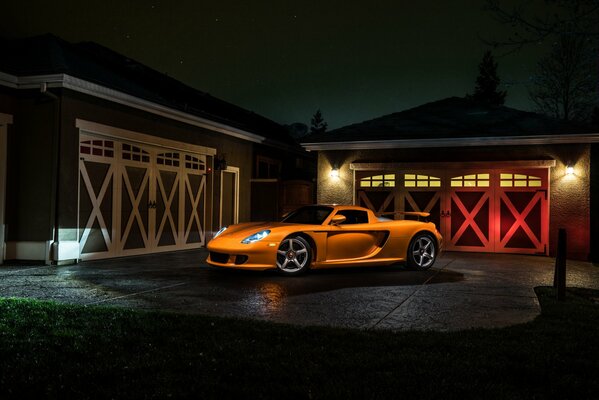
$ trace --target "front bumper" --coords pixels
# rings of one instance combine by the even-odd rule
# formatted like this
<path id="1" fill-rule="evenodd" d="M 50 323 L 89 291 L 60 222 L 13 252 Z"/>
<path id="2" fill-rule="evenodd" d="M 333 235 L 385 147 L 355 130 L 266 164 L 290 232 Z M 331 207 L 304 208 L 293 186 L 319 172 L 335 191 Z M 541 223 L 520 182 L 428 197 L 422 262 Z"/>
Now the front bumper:
<path id="1" fill-rule="evenodd" d="M 268 241 L 264 240 L 249 244 L 243 244 L 237 239 L 232 239 L 218 237 L 208 243 L 207 248 L 210 252 L 206 262 L 211 265 L 221 267 L 252 270 L 261 270 L 276 269 L 276 258 L 279 242 Z"/>

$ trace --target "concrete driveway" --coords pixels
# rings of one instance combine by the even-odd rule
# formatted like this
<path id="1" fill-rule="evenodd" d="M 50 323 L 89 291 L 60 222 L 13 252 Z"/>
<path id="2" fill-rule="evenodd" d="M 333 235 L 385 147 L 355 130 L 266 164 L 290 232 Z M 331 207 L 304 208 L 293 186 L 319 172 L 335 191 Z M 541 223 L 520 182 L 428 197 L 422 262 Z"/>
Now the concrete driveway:
<path id="1" fill-rule="evenodd" d="M 532 256 L 462 253 L 445 253 L 430 271 L 422 272 L 409 271 L 399 267 L 367 269 L 361 268 L 315 271 L 297 278 L 284 277 L 272 272 L 251 272 L 215 269 L 204 264 L 205 250 L 192 251 L 82 263 L 78 265 L 54 267 L 30 265 L 0 266 L 0 297 L 28 297 L 74 304 L 119 306 L 234 317 L 253 318 L 303 325 L 325 325 L 355 328 L 404 330 L 413 329 L 454 330 L 477 327 L 499 327 L 530 321 L 538 315 L 540 310 L 533 288 L 540 285 L 551 285 L 554 259 Z M 599 268 L 588 263 L 568 262 L 568 285 L 599 289 Z"/>

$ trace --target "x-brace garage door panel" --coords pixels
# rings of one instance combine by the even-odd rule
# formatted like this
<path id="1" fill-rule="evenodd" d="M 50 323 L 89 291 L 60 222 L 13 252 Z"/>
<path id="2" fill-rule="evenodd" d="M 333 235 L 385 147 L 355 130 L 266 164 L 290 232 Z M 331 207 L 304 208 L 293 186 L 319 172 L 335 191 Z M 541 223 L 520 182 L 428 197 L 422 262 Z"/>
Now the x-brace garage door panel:
<path id="1" fill-rule="evenodd" d="M 443 182 L 442 175 L 437 171 L 402 171 L 398 176 L 399 183 L 398 188 L 398 202 L 397 207 L 398 211 L 415 212 L 426 212 L 430 214 L 430 221 L 439 226 L 441 222 L 442 200 L 441 192 L 443 188 Z"/>
<path id="2" fill-rule="evenodd" d="M 462 189 L 460 190 L 451 190 L 449 200 L 450 204 L 448 208 L 449 213 L 446 212 L 445 217 L 448 225 L 445 231 L 447 250 L 489 252 L 493 251 L 492 223 L 492 197 L 490 191 L 477 189 Z"/>
<path id="3" fill-rule="evenodd" d="M 182 185 L 185 199 L 183 213 L 183 243 L 187 245 L 203 244 L 205 239 L 203 227 L 205 218 L 204 211 L 206 179 L 206 175 L 200 175 L 192 171 L 187 170 L 184 175 L 184 181 Z"/>
<path id="4" fill-rule="evenodd" d="M 179 211 L 181 207 L 179 203 L 180 197 L 180 174 L 178 170 L 173 170 L 162 167 L 157 169 L 155 177 L 156 191 L 156 199 L 155 210 L 156 216 L 155 220 L 156 226 L 154 240 L 157 247 L 168 249 L 180 243 L 180 233 L 178 227 L 182 225 L 179 219 L 180 215 Z"/>
<path id="5" fill-rule="evenodd" d="M 548 170 L 520 170 L 518 171 L 500 171 L 499 176 L 499 187 L 497 191 L 496 226 L 496 234 L 498 238 L 496 242 L 496 251 L 508 253 L 533 254 L 546 254 L 548 239 Z"/>
<path id="6" fill-rule="evenodd" d="M 109 140 L 82 140 L 80 146 L 81 156 L 79 162 L 79 234 L 80 252 L 87 255 L 91 258 L 113 253 L 115 249 L 114 207 L 116 192 L 115 187 L 116 165 L 114 161 L 114 142 Z"/>
<path id="7" fill-rule="evenodd" d="M 144 253 L 146 248 L 151 248 L 149 233 L 151 229 L 150 224 L 150 193 L 151 171 L 149 165 L 129 165 L 127 164 L 122 167 L 120 214 L 120 250 L 122 255 L 130 255 Z"/>
<path id="8" fill-rule="evenodd" d="M 395 183 L 396 175 L 389 173 L 371 173 L 361 175 L 358 179 L 356 188 L 357 192 L 356 197 L 356 203 L 361 206 L 371 209 L 376 213 L 390 212 L 394 212 L 396 208 L 396 196 Z"/>
<path id="9" fill-rule="evenodd" d="M 205 218 L 206 156 L 164 149 L 156 147 L 111 140 L 86 134 L 80 134 L 80 175 L 79 208 L 80 252 L 82 259 L 103 258 L 200 247 L 205 242 L 204 224 Z"/>

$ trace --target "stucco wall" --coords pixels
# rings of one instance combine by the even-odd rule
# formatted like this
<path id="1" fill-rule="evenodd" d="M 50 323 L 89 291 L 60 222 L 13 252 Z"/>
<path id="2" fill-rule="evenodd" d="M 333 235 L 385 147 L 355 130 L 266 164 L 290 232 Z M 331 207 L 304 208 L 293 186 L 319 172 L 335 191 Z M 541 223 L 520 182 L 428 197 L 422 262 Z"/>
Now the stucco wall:
<path id="1" fill-rule="evenodd" d="M 351 162 L 430 162 L 432 168 L 436 162 L 534 160 L 545 159 L 556 159 L 556 167 L 550 170 L 550 234 L 549 248 L 550 254 L 554 254 L 558 228 L 565 227 L 568 231 L 568 253 L 570 258 L 586 260 L 590 256 L 590 145 L 567 145 L 549 146 L 508 146 L 459 148 L 443 149 L 438 148 L 424 149 L 397 149 L 342 151 L 319 151 L 317 181 L 317 202 L 324 203 L 352 204 L 353 200 L 353 174 L 349 167 Z M 337 167 L 341 170 L 339 179 L 330 178 L 330 172 L 333 167 Z M 566 165 L 574 166 L 574 175 L 566 176 Z"/>

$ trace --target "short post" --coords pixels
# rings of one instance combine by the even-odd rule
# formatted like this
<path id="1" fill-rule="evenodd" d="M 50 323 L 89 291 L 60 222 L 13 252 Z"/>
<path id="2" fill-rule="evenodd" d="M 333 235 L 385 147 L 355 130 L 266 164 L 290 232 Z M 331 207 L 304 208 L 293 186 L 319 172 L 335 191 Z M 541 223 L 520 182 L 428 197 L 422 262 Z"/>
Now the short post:
<path id="1" fill-rule="evenodd" d="M 565 298 L 566 284 L 566 265 L 567 243 L 567 234 L 565 228 L 560 228 L 558 231 L 558 237 L 556 259 L 554 275 L 554 280 L 553 287 L 557 289 L 557 300 L 562 302 Z"/>

